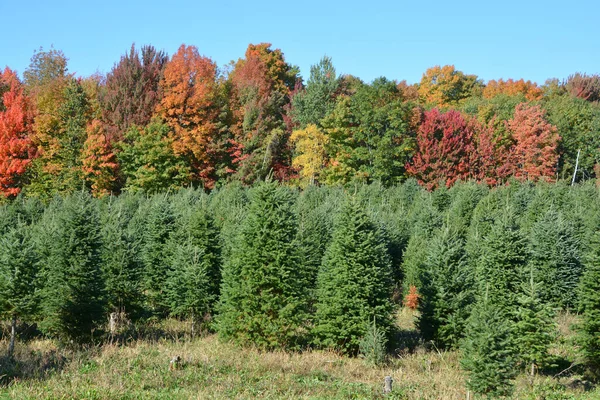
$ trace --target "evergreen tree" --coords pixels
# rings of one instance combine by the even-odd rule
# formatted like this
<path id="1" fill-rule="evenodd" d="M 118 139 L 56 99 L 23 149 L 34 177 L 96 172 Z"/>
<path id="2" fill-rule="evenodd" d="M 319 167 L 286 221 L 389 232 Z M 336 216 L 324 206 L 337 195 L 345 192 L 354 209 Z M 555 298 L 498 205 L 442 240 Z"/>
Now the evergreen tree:
<path id="1" fill-rule="evenodd" d="M 340 194 L 336 191 L 332 191 L 314 186 L 310 186 L 300 194 L 296 206 L 298 218 L 298 226 L 297 239 L 299 246 L 299 254 L 300 260 L 307 272 L 307 288 L 315 289 L 317 276 L 327 245 L 331 239 L 333 222 L 333 216 L 337 207 L 337 198 L 334 194 Z"/>
<path id="2" fill-rule="evenodd" d="M 192 336 L 194 332 L 197 319 L 211 313 L 218 297 L 220 280 L 220 251 L 218 233 L 209 214 L 203 208 L 196 208 L 188 215 L 180 219 L 170 240 L 172 248 L 171 265 L 166 284 L 166 296 L 171 314 L 176 316 L 189 317 L 192 323 Z"/>
<path id="3" fill-rule="evenodd" d="M 521 287 L 522 279 L 527 260 L 526 243 L 515 221 L 515 217 L 510 208 L 506 208 L 493 224 L 489 233 L 481 239 L 479 246 L 481 253 L 475 270 L 479 293 L 488 292 L 489 300 L 502 308 L 508 314 L 513 315 L 517 304 L 517 295 Z"/>
<path id="4" fill-rule="evenodd" d="M 535 375 L 535 370 L 545 366 L 549 359 L 548 350 L 554 339 L 556 327 L 553 318 L 553 310 L 547 303 L 540 298 L 539 293 L 541 285 L 534 280 L 534 271 L 532 267 L 530 274 L 530 278 L 529 282 L 523 284 L 522 291 L 518 299 L 518 307 L 516 315 L 515 334 L 515 342 L 520 361 L 527 367 L 529 367 L 531 376 Z"/>
<path id="5" fill-rule="evenodd" d="M 0 239 L 0 314 L 9 317 L 11 321 L 11 331 L 8 352 L 9 357 L 13 356 L 15 342 L 17 319 L 32 319 L 39 306 L 39 298 L 37 277 L 38 271 L 31 235 L 30 227 L 20 220 L 7 232 Z"/>
<path id="6" fill-rule="evenodd" d="M 427 244 L 436 231 L 440 229 L 443 224 L 442 215 L 432 203 L 431 198 L 428 194 L 424 194 L 416 199 L 413 205 L 412 216 L 409 216 L 413 225 L 411 235 L 404 252 L 401 267 L 403 279 L 403 291 L 404 295 L 408 294 L 409 288 L 414 285 L 419 291 L 423 283 L 419 280 L 425 267 Z"/>
<path id="7" fill-rule="evenodd" d="M 287 348 L 297 346 L 306 322 L 306 274 L 298 259 L 297 246 L 294 240 L 297 229 L 297 222 L 293 210 L 293 197 L 291 191 L 274 183 L 266 183 L 258 186 L 250 191 L 251 202 L 233 253 L 223 268 L 223 280 L 217 327 L 221 335 L 245 344 L 253 344 L 263 348 Z"/>
<path id="8" fill-rule="evenodd" d="M 465 339 L 462 346 L 463 354 L 461 364 L 468 374 L 467 387 L 476 393 L 483 394 L 491 398 L 510 395 L 513 389 L 512 381 L 516 375 L 513 336 L 510 324 L 505 323 L 507 316 L 502 310 L 501 306 L 486 295 L 475 304 L 467 325 Z"/>
<path id="9" fill-rule="evenodd" d="M 370 219 L 356 199 L 348 199 L 340 211 L 334 228 L 332 240 L 325 254 L 317 282 L 317 300 L 314 333 L 317 343 L 323 346 L 342 350 L 351 354 L 356 354 L 359 348 L 360 339 L 365 335 L 372 323 L 381 329 L 386 335 L 390 333 L 392 324 L 391 314 L 393 307 L 391 300 L 392 283 L 391 276 L 391 262 L 387 250 L 387 245 L 379 230 Z"/>
<path id="10" fill-rule="evenodd" d="M 318 125 L 323 117 L 333 110 L 335 103 L 335 97 L 339 87 L 340 83 L 330 57 L 324 56 L 317 65 L 312 65 L 310 69 L 310 77 L 306 89 L 297 93 L 292 99 L 291 115 L 294 122 L 304 129 L 309 124 Z"/>
<path id="11" fill-rule="evenodd" d="M 138 319 L 143 313 L 143 292 L 141 282 L 143 271 L 141 259 L 137 256 L 141 246 L 140 231 L 129 229 L 130 223 L 138 208 L 139 198 L 128 194 L 124 194 L 116 199 L 111 199 L 105 208 L 102 217 L 102 226 L 101 230 L 102 240 L 101 258 L 103 271 L 106 282 L 106 294 L 109 311 L 126 313 L 129 318 Z"/>
<path id="12" fill-rule="evenodd" d="M 580 286 L 579 303 L 582 319 L 581 323 L 577 326 L 578 340 L 585 363 L 590 372 L 596 377 L 600 376 L 600 233 L 596 232 L 593 239 L 585 260 L 585 271 L 582 277 Z"/>
<path id="13" fill-rule="evenodd" d="M 543 301 L 551 304 L 555 307 L 571 308 L 575 305 L 577 296 L 577 289 L 582 271 L 579 252 L 579 245 L 573 224 L 569 221 L 559 212 L 552 208 L 547 211 L 538 222 L 534 224 L 529 236 L 530 240 L 529 249 L 531 255 L 529 262 L 536 274 L 535 280 L 541 283 L 539 295 Z"/>
<path id="14" fill-rule="evenodd" d="M 472 271 L 467 268 L 466 256 L 464 248 L 464 240 L 460 235 L 457 228 L 450 226 L 446 226 L 439 231 L 428 244 L 426 260 L 420 281 L 422 285 L 420 292 L 421 298 L 419 305 L 420 315 L 418 319 L 418 327 L 423 337 L 427 340 L 432 340 L 442 347 L 455 347 L 464 334 L 466 321 L 468 317 L 470 305 L 473 301 L 473 293 L 472 288 L 474 284 Z"/>
<path id="15" fill-rule="evenodd" d="M 213 217 L 214 223 L 219 232 L 219 239 L 221 252 L 222 266 L 230 260 L 237 245 L 237 238 L 240 233 L 240 227 L 247 214 L 248 200 L 247 189 L 238 182 L 234 182 L 212 191 L 209 198 L 209 208 L 210 212 Z"/>
<path id="16" fill-rule="evenodd" d="M 72 341 L 78 343 L 91 341 L 93 332 L 104 317 L 104 286 L 100 263 L 101 240 L 97 205 L 89 195 L 82 193 L 66 198 L 56 218 L 56 236 L 48 257 L 43 260 L 44 283 L 42 309 L 44 317 L 40 325 L 43 331 L 64 341 Z"/>
<path id="17" fill-rule="evenodd" d="M 144 229 L 144 240 L 141 250 L 141 259 L 144 267 L 143 286 L 147 301 L 149 310 L 156 314 L 165 314 L 167 303 L 165 300 L 165 283 L 169 269 L 169 255 L 168 240 L 174 228 L 175 218 L 170 200 L 165 194 L 160 195 L 156 195 L 149 199 L 150 203 L 146 211 Z"/>

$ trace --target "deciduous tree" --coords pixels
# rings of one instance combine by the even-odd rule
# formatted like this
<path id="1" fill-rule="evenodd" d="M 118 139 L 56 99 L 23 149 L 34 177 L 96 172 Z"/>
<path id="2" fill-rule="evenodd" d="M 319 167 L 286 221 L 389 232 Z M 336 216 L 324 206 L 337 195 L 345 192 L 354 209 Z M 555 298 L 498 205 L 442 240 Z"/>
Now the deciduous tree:
<path id="1" fill-rule="evenodd" d="M 167 64 L 160 85 L 163 95 L 158 110 L 161 116 L 171 128 L 171 137 L 176 155 L 186 157 L 195 175 L 195 180 L 202 182 L 207 188 L 213 188 L 216 179 L 215 171 L 218 158 L 225 156 L 218 153 L 219 134 L 217 120 L 219 115 L 217 81 L 216 83 L 217 68 L 215 63 L 210 59 L 200 55 L 197 48 L 193 46 L 182 45 Z"/>
<path id="2" fill-rule="evenodd" d="M 424 73 L 420 83 L 418 91 L 421 98 L 427 103 L 439 107 L 443 107 L 456 106 L 463 100 L 477 93 L 481 90 L 482 84 L 475 75 L 466 75 L 462 72 L 455 69 L 454 65 L 446 65 L 442 67 L 438 66 L 430 68 Z"/>
<path id="3" fill-rule="evenodd" d="M 560 139 L 556 127 L 546 121 L 545 113 L 540 106 L 531 106 L 523 103 L 516 106 L 514 117 L 506 123 L 515 143 L 507 159 L 507 163 L 514 177 L 521 180 L 529 180 L 534 181 L 554 178 L 558 161 L 557 147 Z"/>
<path id="4" fill-rule="evenodd" d="M 121 140 L 126 131 L 133 125 L 144 126 L 149 123 L 160 99 L 159 82 L 162 76 L 164 67 L 168 59 L 165 53 L 157 50 L 152 46 L 142 46 L 141 53 L 132 45 L 130 51 L 122 56 L 120 60 L 107 75 L 105 87 L 100 97 L 100 102 L 102 106 L 102 119 L 104 123 L 107 137 L 110 141 Z"/>
<path id="5" fill-rule="evenodd" d="M 1 107 L 0 112 L 0 194 L 5 197 L 11 197 L 17 195 L 23 187 L 23 178 L 34 154 L 34 148 L 30 136 L 31 132 L 32 116 L 31 105 L 17 76 L 12 70 L 6 68 L 0 75 L 0 85 L 4 85 L 6 89 L 0 98 Z"/>

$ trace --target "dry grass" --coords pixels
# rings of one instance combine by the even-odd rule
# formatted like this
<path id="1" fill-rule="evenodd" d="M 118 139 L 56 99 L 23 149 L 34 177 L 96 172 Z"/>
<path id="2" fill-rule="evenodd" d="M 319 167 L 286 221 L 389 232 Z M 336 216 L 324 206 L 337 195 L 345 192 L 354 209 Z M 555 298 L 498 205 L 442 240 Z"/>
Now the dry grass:
<path id="1" fill-rule="evenodd" d="M 350 358 L 324 351 L 309 351 L 301 353 L 263 352 L 253 349 L 243 349 L 220 340 L 213 335 L 192 339 L 181 333 L 185 326 L 172 321 L 164 325 L 162 338 L 157 340 L 136 340 L 123 345 L 107 345 L 78 352 L 58 350 L 51 341 L 39 340 L 17 346 L 17 364 L 8 369 L 3 365 L 3 370 L 12 371 L 16 378 L 0 390 L 0 397 L 20 399 L 250 399 L 255 398 L 276 399 L 362 399 L 383 398 L 382 391 L 383 378 L 390 374 L 394 380 L 394 393 L 386 398 L 405 399 L 465 399 L 464 375 L 459 366 L 460 353 L 427 349 L 419 342 L 414 330 L 415 312 L 404 310 L 398 313 L 397 319 L 402 338 L 408 338 L 409 346 L 400 348 L 384 367 L 376 367 L 366 364 L 363 360 Z M 531 382 L 524 374 L 518 378 L 515 399 L 600 399 L 600 391 L 585 392 L 581 389 L 568 389 L 564 386 L 578 377 L 567 374 L 559 379 L 540 375 Z M 573 334 L 567 327 L 574 321 L 574 316 L 560 316 L 561 338 L 569 338 Z M 565 357 L 574 352 L 568 339 L 552 350 L 557 354 Z M 184 361 L 181 369 L 169 370 L 169 359 L 178 354 Z"/>

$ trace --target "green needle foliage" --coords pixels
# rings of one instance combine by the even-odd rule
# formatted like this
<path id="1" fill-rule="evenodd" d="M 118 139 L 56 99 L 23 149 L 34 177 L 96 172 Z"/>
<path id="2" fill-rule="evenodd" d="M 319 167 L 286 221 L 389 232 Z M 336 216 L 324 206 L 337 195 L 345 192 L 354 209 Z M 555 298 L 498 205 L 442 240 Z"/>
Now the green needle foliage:
<path id="1" fill-rule="evenodd" d="M 220 276 L 220 250 L 218 233 L 210 216 L 200 205 L 196 205 L 194 209 L 187 215 L 180 218 L 170 241 L 172 250 L 170 271 L 168 271 L 166 297 L 171 315 L 191 318 L 193 328 L 197 319 L 211 313 L 219 294 Z"/>
<path id="2" fill-rule="evenodd" d="M 427 255 L 424 268 L 420 280 L 422 286 L 420 291 L 421 297 L 419 304 L 420 315 L 417 324 L 424 339 L 434 341 L 440 347 L 455 347 L 464 334 L 466 321 L 469 315 L 469 309 L 473 301 L 473 294 L 474 278 L 472 272 L 467 266 L 463 239 L 455 227 L 445 226 L 431 239 L 427 246 Z"/>
<path id="3" fill-rule="evenodd" d="M 24 223 L 20 221 L 0 238 L 0 315 L 11 318 L 11 343 L 9 347 L 9 356 L 12 357 L 12 352 L 14 348 L 15 332 L 17 319 L 24 319 L 33 320 L 39 305 L 38 280 L 37 281 L 38 267 L 29 227 Z"/>
<path id="4" fill-rule="evenodd" d="M 108 305 L 111 312 L 123 312 L 134 321 L 143 315 L 143 292 L 141 282 L 143 271 L 141 260 L 138 255 L 141 245 L 141 238 L 143 231 L 131 229 L 135 224 L 131 222 L 138 208 L 140 199 L 136 196 L 125 194 L 118 198 L 112 200 L 105 206 L 102 218 L 102 227 L 101 231 L 103 243 L 101 253 L 103 271 L 106 284 L 106 292 Z"/>
<path id="5" fill-rule="evenodd" d="M 143 245 L 141 249 L 141 254 L 144 270 L 144 287 L 148 303 L 148 308 L 156 315 L 163 315 L 166 311 L 167 306 L 165 296 L 165 284 L 169 269 L 168 241 L 174 226 L 175 218 L 170 201 L 165 195 L 156 195 L 151 198 L 151 204 L 147 210 Z"/>
<path id="6" fill-rule="evenodd" d="M 529 262 L 537 273 L 536 280 L 541 282 L 540 295 L 543 301 L 551 303 L 554 307 L 571 308 L 575 306 L 578 286 L 582 271 L 582 265 L 580 260 L 579 245 L 573 225 L 564 218 L 563 214 L 553 209 L 549 209 L 538 222 L 534 224 L 530 234 L 530 250 L 531 256 Z"/>
<path id="7" fill-rule="evenodd" d="M 517 294 L 521 290 L 522 275 L 525 270 L 527 260 L 526 243 L 515 220 L 515 216 L 510 208 L 506 208 L 497 218 L 493 224 L 488 234 L 481 238 L 479 244 L 480 252 L 476 267 L 476 277 L 479 293 L 487 292 L 491 302 L 499 305 L 509 314 L 514 313 L 517 303 Z"/>
<path id="8" fill-rule="evenodd" d="M 581 280 L 579 295 L 580 297 L 579 303 L 582 316 L 582 322 L 577 326 L 578 336 L 578 341 L 581 347 L 581 351 L 588 369 L 596 378 L 600 377 L 600 233 L 597 232 L 594 236 L 588 253 L 585 262 L 585 271 Z"/>
<path id="9" fill-rule="evenodd" d="M 298 258 L 297 245 L 294 240 L 297 229 L 296 217 L 293 211 L 293 195 L 291 191 L 274 183 L 263 183 L 253 189 L 249 193 L 251 200 L 247 216 L 241 227 L 241 234 L 231 257 L 223 268 L 223 281 L 217 328 L 221 335 L 244 344 L 249 344 L 268 349 L 297 347 L 305 333 L 307 299 L 306 274 Z"/>
<path id="10" fill-rule="evenodd" d="M 340 350 L 355 355 L 359 349 L 360 340 L 374 322 L 386 335 L 390 334 L 392 323 L 391 314 L 393 307 L 391 300 L 392 283 L 391 274 L 391 261 L 387 251 L 387 245 L 379 230 L 370 219 L 356 199 L 350 198 L 346 202 L 339 213 L 334 230 L 332 240 L 325 254 L 322 266 L 318 276 L 317 287 L 317 300 L 314 333 L 317 345 Z"/>
<path id="11" fill-rule="evenodd" d="M 478 301 L 474 307 L 466 328 L 466 336 L 462 346 L 463 354 L 461 365 L 468 373 L 467 385 L 468 389 L 476 393 L 485 395 L 490 398 L 494 398 L 510 395 L 513 389 L 513 380 L 516 375 L 513 333 L 510 325 L 507 321 L 507 317 L 500 306 L 494 302 L 486 295 Z"/>
<path id="12" fill-rule="evenodd" d="M 530 271 L 530 281 L 523 284 L 522 291 L 518 299 L 518 307 L 516 315 L 515 334 L 515 340 L 520 361 L 529 369 L 531 375 L 535 375 L 536 370 L 544 367 L 548 364 L 550 356 L 548 350 L 556 335 L 556 326 L 553 320 L 554 314 L 552 309 L 549 304 L 542 300 L 539 295 L 541 284 L 534 281 L 534 270 Z"/>
<path id="13" fill-rule="evenodd" d="M 93 331 L 99 328 L 99 324 L 103 321 L 105 309 L 104 282 L 102 277 L 100 252 L 101 246 L 99 215 L 96 202 L 88 194 L 80 193 L 66 198 L 56 218 L 56 237 L 48 258 L 43 261 L 44 283 L 42 309 L 44 318 L 39 326 L 47 334 L 57 337 L 64 342 L 86 343 L 92 340 Z"/>

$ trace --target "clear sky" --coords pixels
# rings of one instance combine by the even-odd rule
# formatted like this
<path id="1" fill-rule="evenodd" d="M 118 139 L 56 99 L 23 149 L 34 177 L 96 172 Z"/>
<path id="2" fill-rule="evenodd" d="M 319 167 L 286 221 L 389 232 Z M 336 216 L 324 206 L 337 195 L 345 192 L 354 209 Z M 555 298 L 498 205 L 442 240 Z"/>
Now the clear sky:
<path id="1" fill-rule="evenodd" d="M 484 80 L 503 78 L 522 78 L 540 83 L 551 77 L 564 78 L 575 72 L 600 73 L 600 0 L 538 1 L 523 0 L 477 1 L 385 1 L 377 0 L 355 1 L 310 0 L 306 1 L 199 0 L 195 1 L 61 0 L 0 0 L 0 67 L 7 65 L 21 74 L 27 67 L 34 50 L 41 47 L 61 49 L 69 59 L 69 70 L 79 76 L 108 72 L 134 42 L 138 45 L 150 44 L 172 55 L 182 43 L 197 46 L 201 54 L 211 57 L 220 66 L 242 57 L 248 44 L 266 42 L 283 51 L 288 62 L 300 67 L 303 77 L 308 78 L 310 65 L 317 63 L 323 55 L 331 56 L 338 73 L 352 74 L 368 82 L 377 77 L 418 82 L 426 69 L 435 65 L 453 64 L 463 72 L 477 75 Z"/>

